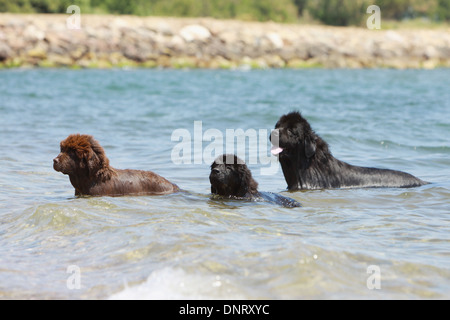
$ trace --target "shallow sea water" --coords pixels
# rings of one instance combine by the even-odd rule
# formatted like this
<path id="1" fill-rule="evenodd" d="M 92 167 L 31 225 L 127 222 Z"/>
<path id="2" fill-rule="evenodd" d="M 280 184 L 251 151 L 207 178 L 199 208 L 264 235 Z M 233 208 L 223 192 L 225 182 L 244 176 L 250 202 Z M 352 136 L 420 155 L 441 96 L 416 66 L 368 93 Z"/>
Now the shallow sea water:
<path id="1" fill-rule="evenodd" d="M 48 70 L 6 70 L 0 72 L 0 288 L 1 299 L 428 299 L 448 299 L 450 295 L 450 93 L 448 89 L 449 70 L 261 70 L 257 71 L 167 70 Z M 208 179 L 211 153 L 211 135 L 227 137 L 227 130 L 236 129 L 257 133 L 258 144 L 249 139 L 245 147 L 248 162 L 252 153 L 269 158 L 267 136 L 281 115 L 292 110 L 300 110 L 318 134 L 327 141 L 335 157 L 355 165 L 380 167 L 405 171 L 432 183 L 423 187 L 408 189 L 358 189 L 287 192 L 280 166 L 275 163 L 272 174 L 264 174 L 262 159 L 248 164 L 262 191 L 278 192 L 302 202 L 302 208 L 284 208 L 267 203 L 212 199 Z M 59 142 L 72 133 L 92 134 L 101 143 L 113 167 L 152 170 L 179 185 L 185 192 L 164 196 L 113 197 L 90 197 L 76 198 L 68 177 L 53 170 L 52 159 L 59 153 Z M 186 159 L 191 163 L 177 163 L 178 132 L 189 133 L 193 141 Z M 236 139 L 231 147 L 240 147 Z"/>

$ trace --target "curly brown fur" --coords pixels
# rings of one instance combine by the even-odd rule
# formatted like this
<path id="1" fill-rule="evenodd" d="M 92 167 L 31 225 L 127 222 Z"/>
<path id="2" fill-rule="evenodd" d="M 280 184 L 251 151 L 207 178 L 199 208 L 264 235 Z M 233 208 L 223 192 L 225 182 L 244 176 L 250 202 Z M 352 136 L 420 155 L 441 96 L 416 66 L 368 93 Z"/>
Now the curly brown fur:
<path id="1" fill-rule="evenodd" d="M 60 143 L 61 152 L 53 161 L 53 166 L 56 171 L 69 175 L 71 183 L 75 189 L 75 195 L 110 196 L 156 194 L 167 194 L 179 191 L 178 187 L 157 174 L 150 171 L 132 170 L 124 170 L 112 168 L 109 164 L 109 160 L 100 144 L 91 135 L 72 134 Z"/>

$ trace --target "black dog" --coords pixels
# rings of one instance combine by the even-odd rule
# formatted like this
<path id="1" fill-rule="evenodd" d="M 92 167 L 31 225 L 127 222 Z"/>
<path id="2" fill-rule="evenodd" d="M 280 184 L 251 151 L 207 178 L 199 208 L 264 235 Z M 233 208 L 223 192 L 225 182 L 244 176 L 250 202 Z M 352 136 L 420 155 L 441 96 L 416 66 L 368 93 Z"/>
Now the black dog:
<path id="1" fill-rule="evenodd" d="M 282 116 L 276 124 L 270 138 L 273 145 L 272 154 L 279 155 L 279 159 L 289 190 L 364 187 L 399 187 L 403 188 L 420 186 L 427 183 L 405 172 L 383 169 L 354 166 L 334 158 L 329 150 L 327 143 L 318 136 L 311 128 L 308 122 L 303 118 L 299 112 L 292 112 Z"/>
<path id="2" fill-rule="evenodd" d="M 255 201 L 266 201 L 284 206 L 285 207 L 299 207 L 302 205 L 294 200 L 274 193 L 266 192 L 260 192 L 257 190 L 258 184 L 252 177 L 251 172 L 243 161 L 235 155 L 229 155 L 221 155 L 211 164 L 211 172 L 209 177 L 211 185 L 211 193 L 235 199 L 245 199 Z"/>

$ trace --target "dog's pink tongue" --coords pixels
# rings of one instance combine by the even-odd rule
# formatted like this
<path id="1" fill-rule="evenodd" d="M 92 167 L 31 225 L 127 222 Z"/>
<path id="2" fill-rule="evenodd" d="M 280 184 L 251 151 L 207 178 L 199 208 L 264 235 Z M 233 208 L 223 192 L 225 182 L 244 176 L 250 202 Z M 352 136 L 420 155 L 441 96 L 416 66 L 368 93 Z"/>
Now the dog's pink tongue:
<path id="1" fill-rule="evenodd" d="M 274 146 L 273 147 L 272 145 L 271 152 L 273 155 L 277 155 L 283 151 L 283 148 L 278 147 Z"/>

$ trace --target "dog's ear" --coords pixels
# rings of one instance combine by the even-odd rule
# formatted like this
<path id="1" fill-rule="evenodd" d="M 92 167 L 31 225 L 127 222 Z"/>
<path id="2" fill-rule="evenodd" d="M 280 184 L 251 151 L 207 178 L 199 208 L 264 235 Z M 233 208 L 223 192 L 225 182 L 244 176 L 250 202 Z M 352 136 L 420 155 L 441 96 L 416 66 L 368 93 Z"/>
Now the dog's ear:
<path id="1" fill-rule="evenodd" d="M 69 152 L 73 152 L 75 155 L 79 160 L 79 164 L 80 168 L 84 168 L 87 166 L 88 152 L 84 148 L 74 147 L 75 148 L 71 148 Z"/>
<path id="2" fill-rule="evenodd" d="M 106 155 L 104 150 L 97 141 L 92 138 L 90 141 L 91 147 L 88 154 L 87 159 L 87 164 L 89 169 L 91 173 L 95 175 L 99 178 L 103 180 L 107 180 L 111 177 L 112 171 L 109 166 L 109 160 Z"/>
<path id="3" fill-rule="evenodd" d="M 313 157 L 316 151 L 316 143 L 313 139 L 312 137 L 307 137 L 304 142 L 305 150 L 305 154 L 307 158 L 309 158 Z"/>
<path id="4" fill-rule="evenodd" d="M 240 159 L 239 159 L 242 164 L 238 164 L 238 168 L 239 180 L 240 184 L 237 192 L 238 196 L 244 197 L 247 193 L 253 194 L 257 193 L 258 184 L 253 178 L 250 170 L 245 163 Z"/>
<path id="5" fill-rule="evenodd" d="M 87 155 L 85 156 L 85 160 L 87 164 L 87 167 L 90 171 L 97 172 L 102 166 L 100 158 L 97 156 L 96 152 L 95 152 L 91 149 Z"/>
<path id="6" fill-rule="evenodd" d="M 77 151 L 76 154 L 79 160 L 79 165 L 81 169 L 87 168 L 89 171 L 90 165 L 89 163 L 90 155 L 93 152 L 90 150 L 88 151 Z"/>

